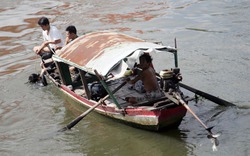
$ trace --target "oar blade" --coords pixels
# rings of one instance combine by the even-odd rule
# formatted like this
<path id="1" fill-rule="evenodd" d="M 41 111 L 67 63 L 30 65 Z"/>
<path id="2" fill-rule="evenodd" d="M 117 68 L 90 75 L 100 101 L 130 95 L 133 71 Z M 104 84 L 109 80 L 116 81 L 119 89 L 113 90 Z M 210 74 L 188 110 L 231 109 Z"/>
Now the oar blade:
<path id="1" fill-rule="evenodd" d="M 181 97 L 178 93 L 174 92 L 172 93 L 177 100 L 193 115 L 197 120 L 209 133 L 207 137 L 210 139 L 213 144 L 212 149 L 214 150 L 212 151 L 217 151 L 217 147 L 219 144 L 219 142 L 217 138 L 220 135 L 214 135 L 211 131 L 213 127 L 214 126 L 210 127 L 207 127 L 199 118 L 192 110 L 185 102 L 186 101 L 183 101 Z M 170 100 L 172 99 L 170 98 L 169 98 Z"/>
<path id="2" fill-rule="evenodd" d="M 236 105 L 232 103 L 222 99 L 214 96 L 214 95 L 209 94 L 194 88 L 182 83 L 179 83 L 179 86 L 188 90 L 207 99 L 219 105 L 226 106 L 236 106 Z"/>
<path id="3" fill-rule="evenodd" d="M 66 125 L 65 127 L 57 131 L 59 132 L 63 132 L 69 129 L 67 127 Z"/>
<path id="4" fill-rule="evenodd" d="M 75 119 L 66 126 L 58 131 L 59 132 L 63 132 L 72 128 L 73 127 L 80 121 L 89 113 L 87 112 L 88 110 L 82 114 Z"/>
<path id="5" fill-rule="evenodd" d="M 205 129 L 210 133 L 213 133 L 211 131 L 213 127 L 214 129 L 214 126 L 210 127 Z"/>

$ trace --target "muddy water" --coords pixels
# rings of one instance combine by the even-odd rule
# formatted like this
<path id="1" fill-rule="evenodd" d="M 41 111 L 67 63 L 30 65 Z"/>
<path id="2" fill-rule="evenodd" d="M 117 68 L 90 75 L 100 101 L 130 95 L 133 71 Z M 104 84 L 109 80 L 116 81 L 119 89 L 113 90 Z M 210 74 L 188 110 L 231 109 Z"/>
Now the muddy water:
<path id="1" fill-rule="evenodd" d="M 110 0 L 106 1 L 94 0 L 78 0 L 73 2 L 66 0 L 54 1 L 18 0 L 14 1 L 2 0 L 0 8 L 0 108 L 0 155 L 7 155 L 149 155 L 163 156 L 168 155 L 210 155 L 245 156 L 250 155 L 250 126 L 249 122 L 250 114 L 249 86 L 250 48 L 249 12 L 250 2 L 246 0 L 233 1 L 229 0 L 216 1 L 212 0 L 158 1 L 148 0 L 142 1 Z M 197 104 L 191 102 L 190 106 L 208 126 L 215 126 L 213 132 L 222 134 L 219 138 L 220 144 L 217 152 L 212 151 L 210 142 L 206 137 L 206 132 L 192 116 L 188 114 L 178 129 L 159 133 L 150 132 L 130 127 L 116 122 L 93 113 L 87 117 L 72 130 L 64 133 L 55 133 L 82 112 L 69 102 L 61 99 L 60 94 L 51 86 L 42 88 L 26 84 L 28 75 L 35 72 L 39 72 L 39 59 L 32 51 L 33 46 L 42 43 L 41 31 L 36 22 L 42 16 L 47 16 L 53 25 L 55 25 L 63 32 L 67 25 L 73 24 L 77 27 L 79 35 L 98 30 L 113 30 L 151 41 L 161 41 L 165 44 L 174 45 L 174 40 L 176 36 L 179 53 L 179 64 L 183 77 L 183 82 L 189 85 L 225 99 L 236 104 L 237 108 L 224 108 L 206 100 L 201 101 Z M 162 61 L 171 62 L 165 58 L 155 58 L 156 63 Z"/>

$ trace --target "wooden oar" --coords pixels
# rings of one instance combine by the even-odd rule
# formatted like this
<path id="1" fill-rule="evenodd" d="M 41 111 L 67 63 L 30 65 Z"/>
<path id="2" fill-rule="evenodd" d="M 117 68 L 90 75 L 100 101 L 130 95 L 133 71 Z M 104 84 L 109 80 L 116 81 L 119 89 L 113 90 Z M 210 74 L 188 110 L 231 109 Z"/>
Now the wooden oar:
<path id="1" fill-rule="evenodd" d="M 104 101 L 108 98 L 109 98 L 110 95 L 109 94 L 107 95 L 103 98 L 98 101 L 98 103 L 97 103 L 93 106 L 91 107 L 86 111 L 79 116 L 71 122 L 66 126 L 60 130 L 58 131 L 61 132 L 71 129 L 73 127 L 86 116 L 97 107 Z M 117 87 L 117 88 L 112 91 L 112 95 L 113 94 L 116 92 L 126 84 L 126 82 L 123 82 L 122 84 Z"/>
<path id="2" fill-rule="evenodd" d="M 184 101 L 179 95 L 178 93 L 173 92 L 173 96 L 189 111 L 198 121 L 208 132 L 209 134 L 208 133 L 208 138 L 212 140 L 211 141 L 213 144 L 213 150 L 215 151 L 218 149 L 216 148 L 219 144 L 219 140 L 218 142 L 217 138 L 219 135 L 220 134 L 216 134 L 216 135 L 211 132 L 211 131 L 213 127 L 209 127 L 209 129 L 200 119 Z"/>
<path id="3" fill-rule="evenodd" d="M 191 87 L 182 83 L 179 83 L 179 87 L 180 86 L 192 92 L 205 98 L 213 102 L 223 106 L 236 106 L 236 105 L 220 98 L 216 97 L 212 95 L 199 90 Z"/>

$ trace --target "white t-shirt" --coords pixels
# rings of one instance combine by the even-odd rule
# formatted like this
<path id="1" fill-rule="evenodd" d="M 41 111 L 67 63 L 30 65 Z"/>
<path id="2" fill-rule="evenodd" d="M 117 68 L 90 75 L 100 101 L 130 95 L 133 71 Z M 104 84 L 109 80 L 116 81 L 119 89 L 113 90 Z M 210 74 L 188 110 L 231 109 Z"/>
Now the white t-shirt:
<path id="1" fill-rule="evenodd" d="M 44 41 L 52 41 L 56 40 L 61 39 L 61 42 L 57 44 L 49 44 L 50 48 L 56 49 L 55 48 L 56 46 L 61 47 L 65 46 L 64 45 L 64 39 L 62 35 L 59 31 L 55 26 L 50 26 L 50 30 L 48 35 L 47 36 L 47 31 L 44 31 L 42 32 Z"/>

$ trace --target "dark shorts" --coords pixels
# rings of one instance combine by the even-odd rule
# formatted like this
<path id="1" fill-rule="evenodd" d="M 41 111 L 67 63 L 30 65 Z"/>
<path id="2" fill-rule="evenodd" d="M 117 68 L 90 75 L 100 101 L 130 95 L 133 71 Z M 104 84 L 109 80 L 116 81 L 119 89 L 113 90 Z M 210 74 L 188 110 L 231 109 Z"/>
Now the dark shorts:
<path id="1" fill-rule="evenodd" d="M 51 58 L 53 54 L 52 52 L 43 52 L 41 53 L 40 54 L 41 58 L 44 60 Z"/>

